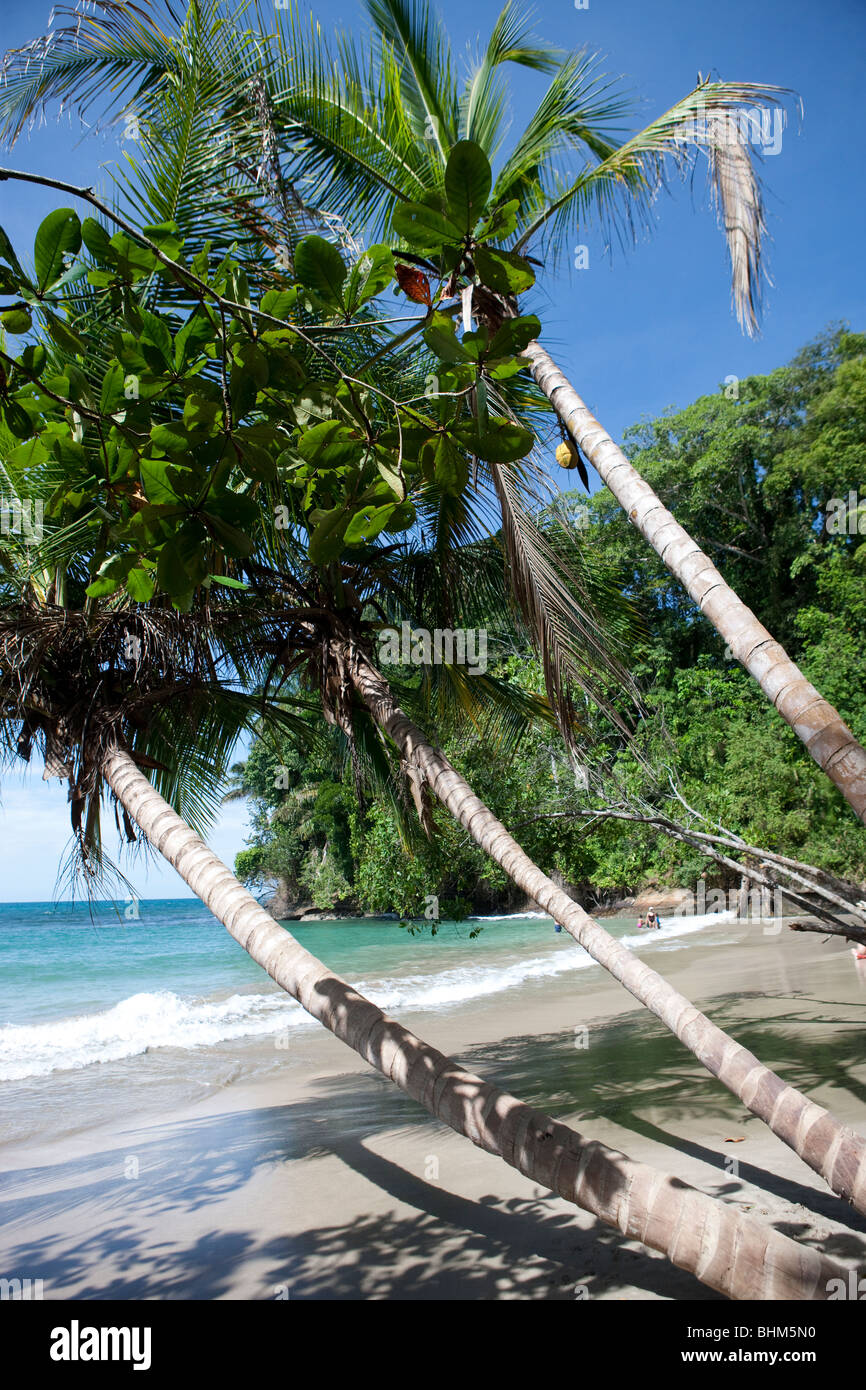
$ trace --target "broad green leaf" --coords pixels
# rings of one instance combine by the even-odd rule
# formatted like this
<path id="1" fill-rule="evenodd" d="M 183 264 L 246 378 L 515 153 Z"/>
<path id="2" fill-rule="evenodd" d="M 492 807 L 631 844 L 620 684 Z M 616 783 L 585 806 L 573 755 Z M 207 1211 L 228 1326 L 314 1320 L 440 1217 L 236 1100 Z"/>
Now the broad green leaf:
<path id="1" fill-rule="evenodd" d="M 530 288 L 535 283 L 535 276 L 531 266 L 525 259 L 512 252 L 478 246 L 474 253 L 475 267 L 484 285 L 501 294 L 517 294 Z"/>
<path id="2" fill-rule="evenodd" d="M 116 265 L 117 257 L 111 242 L 110 234 L 99 222 L 92 218 L 86 218 L 82 224 L 81 231 L 84 244 L 95 260 L 108 265 Z"/>
<path id="3" fill-rule="evenodd" d="M 531 341 L 537 338 L 541 331 L 540 320 L 534 315 L 525 315 L 505 320 L 495 334 L 490 344 L 489 355 L 491 360 L 509 355 L 521 353 Z"/>
<path id="4" fill-rule="evenodd" d="M 111 235 L 110 245 L 115 253 L 118 264 L 124 275 L 133 280 L 139 279 L 157 269 L 160 263 L 152 251 L 133 240 L 121 231 Z"/>
<path id="5" fill-rule="evenodd" d="M 126 584 L 130 597 L 137 602 L 148 602 L 155 592 L 156 582 L 155 576 L 149 571 L 139 568 L 133 568 L 126 577 Z"/>
<path id="6" fill-rule="evenodd" d="M 70 398 L 79 404 L 83 404 L 89 409 L 96 409 L 97 403 L 93 396 L 89 382 L 83 371 L 73 363 L 68 363 L 65 368 L 65 373 L 68 383 L 68 391 Z"/>
<path id="7" fill-rule="evenodd" d="M 306 462 L 328 467 L 335 467 L 358 460 L 366 448 L 366 442 L 357 431 L 340 421 L 331 419 L 314 426 L 302 434 L 298 446 L 298 451 Z"/>
<path id="8" fill-rule="evenodd" d="M 344 532 L 350 518 L 349 513 L 342 505 L 328 511 L 311 513 L 308 524 L 312 524 L 308 549 L 309 560 L 312 564 L 321 566 L 330 563 L 339 557 L 344 547 Z"/>
<path id="9" fill-rule="evenodd" d="M 268 382 L 268 365 L 266 356 L 257 345 L 251 342 L 245 341 L 233 344 L 232 349 L 233 359 L 247 372 L 258 389 L 264 388 Z"/>
<path id="10" fill-rule="evenodd" d="M 216 516 L 209 511 L 203 515 L 203 519 L 209 524 L 217 540 L 227 555 L 233 558 L 244 558 L 250 555 L 254 548 L 254 543 L 251 537 L 240 528 L 227 521 L 222 517 Z"/>
<path id="11" fill-rule="evenodd" d="M 199 307 L 185 321 L 175 336 L 174 345 L 174 365 L 180 371 L 198 355 L 204 346 L 215 341 L 216 328 L 203 309 Z"/>
<path id="12" fill-rule="evenodd" d="M 359 544 L 374 539 L 384 529 L 396 509 L 396 505 L 392 502 L 378 507 L 364 507 L 355 513 L 345 531 L 344 540 L 347 545 Z"/>
<path id="13" fill-rule="evenodd" d="M 37 231 L 34 247 L 34 259 L 39 291 L 43 292 L 63 274 L 66 268 L 63 256 L 78 254 L 82 238 L 80 222 L 75 212 L 67 207 L 54 210 L 44 219 Z"/>
<path id="14" fill-rule="evenodd" d="M 101 389 L 99 405 L 100 411 L 104 416 L 112 413 L 120 402 L 125 399 L 124 395 L 125 373 L 123 367 L 117 362 L 113 362 L 109 367 L 104 375 Z"/>
<path id="15" fill-rule="evenodd" d="M 244 493 L 227 488 L 220 492 L 212 491 L 206 504 L 208 513 L 237 524 L 245 529 L 252 529 L 257 525 L 259 518 L 259 508 L 255 501 Z"/>
<path id="16" fill-rule="evenodd" d="M 392 465 L 383 461 L 379 456 L 376 461 L 380 475 L 389 486 L 399 502 L 404 501 L 406 496 L 406 483 L 396 468 L 396 458 Z"/>
<path id="17" fill-rule="evenodd" d="M 192 584 L 197 585 L 202 584 L 208 575 L 207 536 L 205 528 L 197 518 L 191 518 L 184 522 L 174 538 L 177 546 L 177 550 Z"/>
<path id="18" fill-rule="evenodd" d="M 351 269 L 344 302 L 351 313 L 362 304 L 373 298 L 388 286 L 394 277 L 394 258 L 389 248 L 381 243 L 368 248 Z"/>
<path id="19" fill-rule="evenodd" d="M 297 290 L 294 288 L 289 290 L 270 290 L 265 293 L 260 302 L 259 306 L 262 312 L 282 320 L 287 320 L 290 311 L 297 302 Z"/>
<path id="20" fill-rule="evenodd" d="M 30 330 L 32 322 L 30 313 L 26 309 L 17 307 L 0 312 L 0 322 L 8 333 L 15 335 L 24 334 Z"/>
<path id="21" fill-rule="evenodd" d="M 294 410 L 298 423 L 301 428 L 323 422 L 333 417 L 335 413 L 335 405 L 333 393 L 318 383 L 308 382 L 294 403 Z"/>
<path id="22" fill-rule="evenodd" d="M 399 204 L 393 213 L 392 222 L 395 232 L 410 244 L 421 250 L 435 250 L 447 244 L 461 240 L 462 229 L 454 222 L 437 210 L 420 203 L 407 202 Z"/>
<path id="23" fill-rule="evenodd" d="M 173 597 L 186 595 L 192 587 L 189 574 L 183 561 L 176 539 L 172 538 L 165 542 L 159 553 L 157 568 L 157 579 L 160 589 Z"/>
<path id="24" fill-rule="evenodd" d="M 471 354 L 465 350 L 456 336 L 456 331 L 453 319 L 446 315 L 434 313 L 430 325 L 423 333 L 424 340 L 435 354 L 442 360 L 448 362 L 465 362 L 471 360 Z"/>
<path id="25" fill-rule="evenodd" d="M 297 246 L 294 259 L 296 276 L 301 283 L 314 291 L 328 304 L 343 307 L 342 289 L 347 273 L 347 268 L 337 248 L 319 236 L 312 235 L 302 239 Z"/>
<path id="26" fill-rule="evenodd" d="M 402 445 L 402 460 L 404 468 L 408 463 L 417 463 L 420 452 L 430 435 L 433 424 L 426 428 L 418 425 L 403 423 L 400 433 L 396 428 L 392 427 L 382 432 L 379 436 L 377 444 L 377 455 L 382 451 L 381 455 L 387 463 L 389 456 L 396 456 L 397 451 Z"/>
<path id="27" fill-rule="evenodd" d="M 359 429 L 366 435 L 366 420 L 370 418 L 374 412 L 373 397 L 367 388 L 341 380 L 337 383 L 334 393 L 335 408 L 354 428 Z"/>
<path id="28" fill-rule="evenodd" d="M 177 488 L 182 484 L 185 472 L 190 477 L 189 470 L 184 470 L 163 460 L 142 458 L 139 465 L 141 480 L 148 501 L 155 505 L 176 505 L 183 500 Z"/>
<path id="29" fill-rule="evenodd" d="M 106 270 L 89 270 L 86 277 L 89 284 L 95 288 L 100 289 L 104 289 L 116 284 L 118 280 L 118 272 Z"/>
<path id="30" fill-rule="evenodd" d="M 188 452 L 191 446 L 190 432 L 178 419 L 152 426 L 150 433 L 151 438 L 158 449 L 170 454 L 179 454 Z"/>
<path id="31" fill-rule="evenodd" d="M 105 560 L 100 567 L 96 577 L 86 589 L 87 596 L 96 598 L 109 596 L 114 593 L 124 584 L 127 574 L 135 561 L 135 555 L 126 553 L 114 555 Z"/>
<path id="32" fill-rule="evenodd" d="M 209 580 L 220 585 L 234 589 L 243 590 L 247 590 L 250 586 L 242 581 L 227 576 L 209 575 Z"/>
<path id="33" fill-rule="evenodd" d="M 509 357 L 498 360 L 488 360 L 485 367 L 486 374 L 494 381 L 505 380 L 517 374 L 529 365 L 529 359 L 522 357 Z"/>
<path id="34" fill-rule="evenodd" d="M 173 364 L 173 346 L 171 334 L 168 327 L 163 319 L 144 308 L 140 308 L 140 312 L 143 325 L 143 340 L 157 348 L 165 366 L 171 368 Z"/>
<path id="35" fill-rule="evenodd" d="M 0 402 L 0 412 L 7 427 L 16 438 L 23 439 L 29 438 L 34 433 L 34 425 L 26 410 L 14 399 L 8 398 Z"/>
<path id="36" fill-rule="evenodd" d="M 52 452 L 62 464 L 66 473 L 73 474 L 86 468 L 87 460 L 86 451 L 81 443 L 67 434 L 55 436 L 52 442 Z"/>
<path id="37" fill-rule="evenodd" d="M 242 456 L 239 461 L 239 467 L 244 474 L 259 481 L 270 482 L 276 480 L 276 462 L 268 450 L 248 438 L 238 440 Z"/>
<path id="38" fill-rule="evenodd" d="M 216 434 L 222 426 L 223 408 L 222 401 L 194 392 L 187 396 L 184 405 L 183 421 L 185 426 L 199 436 L 208 436 Z"/>
<path id="39" fill-rule="evenodd" d="M 390 533 L 396 533 L 406 530 L 414 524 L 417 518 L 416 510 L 414 504 L 408 500 L 395 507 L 386 529 Z"/>
<path id="40" fill-rule="evenodd" d="M 46 316 L 46 328 L 49 335 L 56 344 L 65 351 L 74 355 L 87 356 L 87 348 L 85 343 L 73 329 L 64 320 L 49 312 Z"/>
<path id="41" fill-rule="evenodd" d="M 486 434 L 488 427 L 488 387 L 483 378 L 479 377 L 475 386 L 476 409 L 478 430 L 481 435 Z"/>
<path id="42" fill-rule="evenodd" d="M 15 447 L 8 455 L 8 462 L 17 468 L 27 469 L 37 467 L 46 461 L 50 456 L 47 449 L 40 439 L 33 438 Z"/>
<path id="43" fill-rule="evenodd" d="M 449 154 L 444 177 L 449 216 L 464 233 L 469 233 L 474 227 L 486 206 L 492 186 L 492 176 L 489 163 L 481 147 L 472 141 L 464 140 L 457 143 Z"/>
<path id="44" fill-rule="evenodd" d="M 142 233 L 159 248 L 162 253 L 171 260 L 178 261 L 180 257 L 184 240 L 176 223 L 169 221 L 142 227 Z"/>
<path id="45" fill-rule="evenodd" d="M 19 282 L 18 276 L 5 266 L 0 265 L 0 294 L 7 295 L 17 295 Z"/>
<path id="46" fill-rule="evenodd" d="M 286 346 L 284 339 L 274 343 L 270 335 L 266 333 L 260 336 L 259 341 L 267 356 L 269 384 L 279 393 L 289 393 L 293 394 L 303 386 L 308 376 L 302 364 Z M 278 394 L 276 400 L 269 400 L 266 407 L 269 412 L 280 413 L 280 405 L 284 408 L 282 413 L 292 413 L 294 404 L 282 399 L 282 394 Z"/>
<path id="47" fill-rule="evenodd" d="M 501 240 L 512 235 L 516 230 L 518 222 L 519 200 L 514 200 L 498 206 L 482 224 L 478 231 L 478 240 L 485 241 L 494 239 Z"/>
<path id="48" fill-rule="evenodd" d="M 464 350 L 474 361 L 478 361 L 481 355 L 488 349 L 488 329 L 483 325 L 476 331 L 464 332 L 461 342 Z"/>
<path id="49" fill-rule="evenodd" d="M 426 476 L 434 478 L 439 487 L 447 494 L 456 496 L 461 494 L 468 481 L 468 465 L 465 458 L 449 438 L 443 435 L 429 441 L 423 452 L 421 462 Z"/>
<path id="50" fill-rule="evenodd" d="M 27 345 L 19 359 L 26 373 L 32 377 L 39 377 L 47 365 L 47 351 L 42 343 Z"/>
<path id="51" fill-rule="evenodd" d="M 532 432 L 506 419 L 491 417 L 488 430 L 479 434 L 477 421 L 465 421 L 458 424 L 454 432 L 462 445 L 478 457 L 491 462 L 513 462 L 529 453 L 533 447 L 534 439 Z"/>

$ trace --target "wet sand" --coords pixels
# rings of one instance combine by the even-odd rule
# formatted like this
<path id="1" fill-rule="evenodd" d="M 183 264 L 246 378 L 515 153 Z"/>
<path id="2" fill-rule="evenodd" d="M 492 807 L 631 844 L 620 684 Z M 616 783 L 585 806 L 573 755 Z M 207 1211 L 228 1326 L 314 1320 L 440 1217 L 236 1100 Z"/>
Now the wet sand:
<path id="1" fill-rule="evenodd" d="M 0 1148 L 2 1196 L 1 1274 L 44 1281 L 44 1298 L 271 1299 L 712 1299 L 717 1296 L 661 1258 L 525 1179 L 500 1161 L 440 1126 L 329 1034 L 316 1032 L 277 1052 L 273 1038 L 256 1043 L 262 1065 L 191 1104 L 156 1112 L 144 1086 L 117 1088 L 111 1117 L 36 1146 L 20 1136 Z M 701 1067 L 667 1030 L 603 972 L 592 969 L 441 1012 L 405 1013 L 401 1021 L 478 1073 L 576 1128 L 732 1204 L 851 1267 L 866 1266 L 866 1222 L 829 1192 L 821 1180 Z M 794 1085 L 866 1134 L 865 974 L 842 943 L 803 933 L 766 936 L 753 925 L 735 944 L 706 945 L 696 936 L 651 962 L 694 1002 Z"/>

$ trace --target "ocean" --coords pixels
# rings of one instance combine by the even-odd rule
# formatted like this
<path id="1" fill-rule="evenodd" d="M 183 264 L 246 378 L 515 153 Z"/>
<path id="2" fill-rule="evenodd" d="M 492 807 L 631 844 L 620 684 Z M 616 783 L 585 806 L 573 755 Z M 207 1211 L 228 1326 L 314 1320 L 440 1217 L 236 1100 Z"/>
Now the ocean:
<path id="1" fill-rule="evenodd" d="M 285 1063 L 289 1051 L 302 1062 L 306 1040 L 322 1029 L 269 979 L 199 902 L 187 899 L 141 901 L 137 920 L 125 903 L 0 904 L 0 1138 L 47 1138 L 88 1125 L 134 1099 L 137 1108 L 165 1110 L 244 1077 L 254 1079 Z M 480 1009 L 514 991 L 572 988 L 601 970 L 565 932 L 557 933 L 549 916 L 539 914 L 441 923 L 438 935 L 411 935 L 394 920 L 358 919 L 290 925 L 302 944 L 385 1009 L 399 1016 L 437 1014 L 468 1005 Z M 649 958 L 683 948 L 697 931 L 704 942 L 733 940 L 737 929 L 729 914 L 664 918 L 658 933 L 637 932 L 635 917 L 606 919 L 606 929 Z M 468 932 L 479 925 L 484 929 L 472 940 Z"/>

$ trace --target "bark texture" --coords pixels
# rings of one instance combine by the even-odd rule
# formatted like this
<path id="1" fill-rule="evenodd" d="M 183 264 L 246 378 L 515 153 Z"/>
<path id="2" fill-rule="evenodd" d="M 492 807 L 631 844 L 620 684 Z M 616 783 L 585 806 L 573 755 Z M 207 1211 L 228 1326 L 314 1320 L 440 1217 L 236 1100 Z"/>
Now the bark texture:
<path id="1" fill-rule="evenodd" d="M 390 736 L 409 765 L 419 771 L 430 788 L 479 845 L 515 882 L 684 1043 L 700 1062 L 829 1184 L 832 1190 L 866 1214 L 866 1139 L 789 1085 L 699 1011 L 693 1004 L 601 927 L 542 872 L 466 782 L 398 706 L 387 683 L 357 647 L 350 648 L 345 659 L 355 687 L 377 723 Z"/>
<path id="2" fill-rule="evenodd" d="M 657 1251 L 716 1291 L 739 1300 L 827 1299 L 829 1280 L 846 1277 L 846 1271 L 815 1250 L 801 1246 L 753 1218 L 703 1194 L 676 1179 L 586 1137 L 481 1080 L 412 1034 L 323 965 L 272 919 L 142 775 L 127 753 L 116 749 L 103 764 L 104 777 L 131 818 L 241 946 L 316 1019 L 445 1124 L 538 1183 Z"/>
<path id="3" fill-rule="evenodd" d="M 831 704 L 809 683 L 785 651 L 734 592 L 705 553 L 678 522 L 620 450 L 540 344 L 533 341 L 525 351 L 535 379 L 582 450 L 632 522 L 727 643 L 734 657 L 742 663 L 860 818 L 866 822 L 866 752 Z"/>

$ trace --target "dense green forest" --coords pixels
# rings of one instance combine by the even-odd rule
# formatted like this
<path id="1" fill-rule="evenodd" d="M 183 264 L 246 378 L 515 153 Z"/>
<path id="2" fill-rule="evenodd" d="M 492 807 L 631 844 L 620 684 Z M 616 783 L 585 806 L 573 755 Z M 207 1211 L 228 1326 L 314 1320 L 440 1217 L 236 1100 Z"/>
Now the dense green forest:
<path id="1" fill-rule="evenodd" d="M 446 702 L 428 704 L 424 715 L 447 755 L 544 870 L 576 886 L 587 902 L 657 884 L 690 886 L 705 868 L 710 882 L 726 882 L 696 851 L 641 824 L 586 816 L 607 806 L 682 810 L 673 788 L 690 807 L 749 841 L 861 881 L 866 869 L 856 818 L 655 555 L 650 552 L 606 489 L 590 497 L 573 490 L 563 500 L 580 519 L 587 566 L 596 583 L 614 586 L 633 606 L 627 660 L 641 697 L 607 691 L 631 731 L 629 738 L 588 703 L 581 717 L 580 756 L 568 752 L 553 723 L 524 715 L 501 724 L 498 746 L 487 729 L 474 731 Z M 866 337 L 835 327 L 807 346 L 785 368 L 726 384 L 688 407 L 629 429 L 624 445 L 635 465 L 862 741 L 866 736 L 864 628 L 866 621 Z M 435 834 L 423 833 L 406 789 L 389 784 L 360 794 L 343 735 L 335 729 L 309 746 L 258 739 L 235 772 L 233 795 L 250 797 L 254 834 L 235 862 L 239 877 L 260 889 L 282 879 L 290 897 L 326 910 L 387 912 L 421 917 L 429 894 L 437 896 L 442 917 L 515 905 L 505 877 L 447 814 L 432 810 Z M 489 674 L 530 695 L 544 692 L 543 676 L 518 630 L 503 633 L 500 614 L 490 623 Z M 429 690 L 421 667 L 387 672 L 414 685 L 418 700 Z"/>

